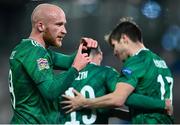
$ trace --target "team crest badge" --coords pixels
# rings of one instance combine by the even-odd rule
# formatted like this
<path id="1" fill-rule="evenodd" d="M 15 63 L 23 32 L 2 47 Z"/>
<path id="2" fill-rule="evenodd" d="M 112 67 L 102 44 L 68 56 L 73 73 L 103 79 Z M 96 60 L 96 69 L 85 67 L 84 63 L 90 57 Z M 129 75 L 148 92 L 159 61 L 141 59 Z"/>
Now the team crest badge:
<path id="1" fill-rule="evenodd" d="M 49 69 L 49 67 L 48 60 L 44 58 L 41 58 L 37 60 L 39 70 Z"/>

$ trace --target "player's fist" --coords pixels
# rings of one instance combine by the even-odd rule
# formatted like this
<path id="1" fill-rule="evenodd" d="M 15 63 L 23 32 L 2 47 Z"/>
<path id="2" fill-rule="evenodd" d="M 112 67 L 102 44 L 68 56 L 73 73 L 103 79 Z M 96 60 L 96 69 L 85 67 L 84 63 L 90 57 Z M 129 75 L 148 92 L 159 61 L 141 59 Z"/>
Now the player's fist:
<path id="1" fill-rule="evenodd" d="M 83 43 L 83 47 L 82 48 L 83 50 L 87 50 L 89 48 L 97 48 L 98 44 L 99 43 L 95 40 L 91 38 L 83 37 L 82 37 L 80 41 L 80 43 Z"/>
<path id="2" fill-rule="evenodd" d="M 87 53 L 82 53 L 83 45 L 83 43 L 81 43 L 78 50 L 77 54 L 72 65 L 72 66 L 78 70 L 79 71 L 82 69 L 91 61 L 90 58 Z"/>

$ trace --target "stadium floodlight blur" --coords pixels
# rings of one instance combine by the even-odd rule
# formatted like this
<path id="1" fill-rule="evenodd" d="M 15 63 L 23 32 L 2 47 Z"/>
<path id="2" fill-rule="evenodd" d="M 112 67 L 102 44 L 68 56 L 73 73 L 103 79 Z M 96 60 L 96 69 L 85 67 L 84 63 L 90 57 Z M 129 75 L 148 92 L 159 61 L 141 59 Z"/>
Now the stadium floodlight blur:
<path id="1" fill-rule="evenodd" d="M 155 1 L 150 0 L 150 1 L 144 3 L 141 9 L 143 15 L 150 19 L 154 19 L 160 16 L 161 12 L 161 6 Z"/>
<path id="2" fill-rule="evenodd" d="M 56 1 L 50 1 L 50 3 L 55 4 L 60 6 L 64 9 L 67 14 L 67 17 L 70 18 L 76 19 L 79 18 L 87 17 L 91 15 L 97 15 L 97 11 L 99 3 L 99 1 L 97 0 L 75 0 L 64 2 L 58 1 L 54 0 Z"/>
<path id="3" fill-rule="evenodd" d="M 180 51 L 180 27 L 177 25 L 171 25 L 173 26 L 169 27 L 165 33 L 162 38 L 162 42 L 161 42 L 163 47 L 164 47 L 165 50 L 170 51 L 176 49 L 178 51 Z"/>
<path id="4" fill-rule="evenodd" d="M 96 0 L 77 0 L 77 2 L 80 6 L 81 4 L 82 9 L 86 12 L 90 14 L 93 14 L 97 7 L 98 1 Z"/>

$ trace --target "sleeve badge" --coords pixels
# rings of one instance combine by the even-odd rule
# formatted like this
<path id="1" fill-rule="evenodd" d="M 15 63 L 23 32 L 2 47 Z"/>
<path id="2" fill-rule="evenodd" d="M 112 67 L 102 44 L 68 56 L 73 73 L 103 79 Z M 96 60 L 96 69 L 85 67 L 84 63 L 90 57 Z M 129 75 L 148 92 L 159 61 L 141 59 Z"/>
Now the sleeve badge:
<path id="1" fill-rule="evenodd" d="M 44 58 L 39 58 L 37 61 L 38 66 L 39 70 L 49 69 L 49 67 L 48 60 Z"/>
<path id="2" fill-rule="evenodd" d="M 122 74 L 129 76 L 132 74 L 132 70 L 131 70 L 127 68 L 123 68 L 121 72 L 122 72 Z"/>

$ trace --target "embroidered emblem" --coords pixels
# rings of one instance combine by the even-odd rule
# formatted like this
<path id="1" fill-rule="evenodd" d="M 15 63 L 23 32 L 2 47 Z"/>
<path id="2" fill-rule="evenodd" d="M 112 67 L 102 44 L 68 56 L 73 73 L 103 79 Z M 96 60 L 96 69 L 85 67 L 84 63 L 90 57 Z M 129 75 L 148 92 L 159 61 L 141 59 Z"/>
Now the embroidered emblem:
<path id="1" fill-rule="evenodd" d="M 49 67 L 48 60 L 44 58 L 39 58 L 37 61 L 39 70 L 48 69 L 49 69 Z"/>

